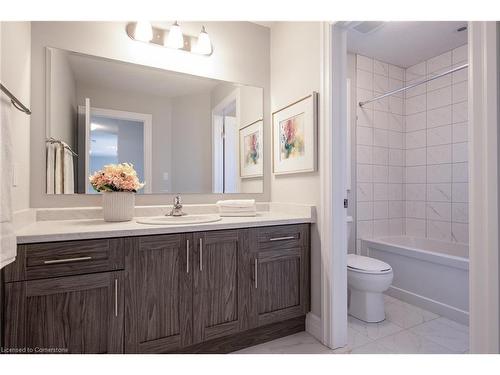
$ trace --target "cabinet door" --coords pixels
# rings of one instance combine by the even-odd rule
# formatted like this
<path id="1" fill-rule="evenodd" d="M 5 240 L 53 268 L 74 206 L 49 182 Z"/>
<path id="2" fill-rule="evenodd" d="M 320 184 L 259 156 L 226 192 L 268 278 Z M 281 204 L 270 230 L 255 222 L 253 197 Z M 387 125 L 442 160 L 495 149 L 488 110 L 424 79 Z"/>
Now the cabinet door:
<path id="1" fill-rule="evenodd" d="M 246 328 L 248 323 L 244 315 L 248 316 L 248 298 L 245 297 L 246 293 L 244 263 L 242 252 L 248 230 L 229 230 L 200 233 L 195 234 L 196 252 L 193 291 L 194 337 L 194 343 L 200 342 L 236 333 Z"/>
<path id="2" fill-rule="evenodd" d="M 304 315 L 309 311 L 309 238 L 307 226 L 284 226 L 282 227 L 258 228 L 252 230 L 252 242 L 250 254 L 248 261 L 252 266 L 250 294 L 252 302 L 252 326 L 260 326 Z"/>
<path id="3" fill-rule="evenodd" d="M 161 235 L 133 239 L 133 246 L 126 252 L 126 316 L 125 320 L 126 344 L 126 351 L 134 353 L 161 353 L 179 349 L 191 344 L 192 336 L 192 270 L 190 259 L 192 255 L 192 242 L 188 243 L 192 236 L 178 235 Z"/>
<path id="4" fill-rule="evenodd" d="M 9 283 L 5 284 L 5 323 L 5 346 L 12 348 L 25 348 L 31 353 L 123 353 L 123 282 L 122 271 L 112 272 Z"/>

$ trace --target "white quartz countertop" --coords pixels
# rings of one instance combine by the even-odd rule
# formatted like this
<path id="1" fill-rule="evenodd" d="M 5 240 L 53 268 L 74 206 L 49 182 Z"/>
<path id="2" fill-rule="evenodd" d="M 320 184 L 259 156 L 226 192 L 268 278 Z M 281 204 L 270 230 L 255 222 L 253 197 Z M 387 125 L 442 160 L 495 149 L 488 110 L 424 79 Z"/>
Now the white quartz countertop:
<path id="1" fill-rule="evenodd" d="M 260 212 L 254 217 L 222 217 L 220 221 L 208 223 L 171 225 L 154 225 L 137 223 L 138 217 L 128 222 L 120 222 L 116 223 L 106 222 L 102 219 L 51 220 L 37 221 L 22 228 L 16 232 L 18 244 L 76 240 L 87 239 L 137 236 L 205 231 L 255 227 L 307 223 L 315 222 L 312 212 L 296 212 L 292 211 L 285 212 L 265 211 Z"/>

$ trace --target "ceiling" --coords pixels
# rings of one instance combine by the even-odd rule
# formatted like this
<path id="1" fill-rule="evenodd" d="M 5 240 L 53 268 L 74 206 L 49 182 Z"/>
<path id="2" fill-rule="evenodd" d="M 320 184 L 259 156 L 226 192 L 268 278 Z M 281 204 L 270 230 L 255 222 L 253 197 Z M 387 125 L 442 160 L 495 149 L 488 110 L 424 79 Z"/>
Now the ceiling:
<path id="1" fill-rule="evenodd" d="M 348 51 L 372 57 L 382 61 L 406 68 L 467 43 L 467 31 L 458 32 L 457 28 L 468 25 L 465 21 L 400 21 L 396 22 L 383 22 L 381 26 L 370 32 L 363 33 L 353 29 L 360 26 L 358 22 L 347 22 L 347 47 Z"/>
<path id="2" fill-rule="evenodd" d="M 113 90 L 117 92 L 121 91 L 147 94 L 164 97 L 176 97 L 200 93 L 209 92 L 222 81 L 164 70 L 128 63 L 74 53 L 69 53 L 68 59 L 76 81 L 78 83 Z"/>

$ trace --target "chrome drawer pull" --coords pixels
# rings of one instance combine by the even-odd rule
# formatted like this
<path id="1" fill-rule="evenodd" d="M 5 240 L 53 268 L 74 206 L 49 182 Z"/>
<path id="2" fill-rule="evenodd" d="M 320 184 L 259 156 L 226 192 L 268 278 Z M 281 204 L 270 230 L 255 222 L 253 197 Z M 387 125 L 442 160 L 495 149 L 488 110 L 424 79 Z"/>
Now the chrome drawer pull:
<path id="1" fill-rule="evenodd" d="M 188 240 L 186 240 L 186 273 L 189 274 L 189 259 L 190 245 L 190 241 Z"/>
<path id="2" fill-rule="evenodd" d="M 259 288 L 258 287 L 258 260 L 259 259 L 255 258 L 254 263 L 254 281 L 255 289 Z"/>
<path id="3" fill-rule="evenodd" d="M 278 237 L 270 238 L 269 242 L 270 241 L 278 241 L 287 240 L 291 240 L 295 239 L 295 236 L 287 236 L 283 237 Z"/>
<path id="4" fill-rule="evenodd" d="M 85 256 L 87 257 L 68 258 L 64 259 L 48 260 L 44 261 L 44 264 L 51 264 L 64 263 L 80 261 L 86 260 L 90 260 L 93 258 L 90 256 Z"/>
<path id="5" fill-rule="evenodd" d="M 115 279 L 115 317 L 119 316 L 118 315 L 118 279 Z"/>
<path id="6" fill-rule="evenodd" d="M 199 240 L 199 245 L 200 249 L 199 254 L 199 268 L 201 272 L 203 269 L 202 263 L 203 261 L 203 240 L 201 237 Z"/>

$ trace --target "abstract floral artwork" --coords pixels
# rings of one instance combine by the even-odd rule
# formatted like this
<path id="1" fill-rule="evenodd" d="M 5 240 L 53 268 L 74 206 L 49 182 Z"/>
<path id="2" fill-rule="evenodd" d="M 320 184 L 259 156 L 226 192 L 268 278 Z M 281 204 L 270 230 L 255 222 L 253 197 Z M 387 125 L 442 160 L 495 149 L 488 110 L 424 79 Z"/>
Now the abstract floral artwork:
<path id="1" fill-rule="evenodd" d="M 256 165 L 258 162 L 260 156 L 259 153 L 259 148 L 260 138 L 258 132 L 254 132 L 244 137 L 244 148 L 245 162 L 245 166 Z"/>
<path id="2" fill-rule="evenodd" d="M 280 156 L 281 160 L 285 159 L 302 157 L 304 154 L 304 112 L 293 117 L 280 122 Z"/>
<path id="3" fill-rule="evenodd" d="M 316 170 L 316 163 L 317 103 L 317 92 L 310 95 L 273 113 L 273 174 L 285 174 L 311 172 Z"/>
<path id="4" fill-rule="evenodd" d="M 243 178 L 259 177 L 263 176 L 263 151 L 262 147 L 263 131 L 263 121 L 260 120 L 241 129 L 240 130 L 240 177 Z"/>

